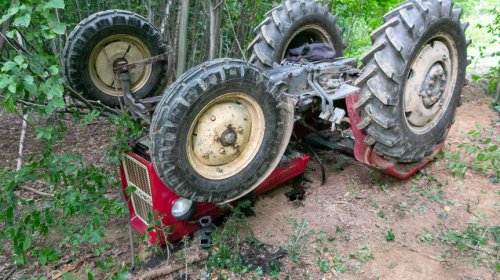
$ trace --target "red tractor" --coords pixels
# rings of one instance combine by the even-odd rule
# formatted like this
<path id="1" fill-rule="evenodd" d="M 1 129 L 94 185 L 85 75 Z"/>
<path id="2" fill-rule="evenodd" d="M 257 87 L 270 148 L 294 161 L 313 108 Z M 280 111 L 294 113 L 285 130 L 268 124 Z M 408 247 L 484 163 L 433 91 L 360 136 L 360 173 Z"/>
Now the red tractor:
<path id="1" fill-rule="evenodd" d="M 445 0 L 411 0 L 403 2 L 384 16 L 384 24 L 371 34 L 373 46 L 361 59 L 362 64 L 359 68 L 355 59 L 343 57 L 343 43 L 336 19 L 324 5 L 312 0 L 289 0 L 267 13 L 264 20 L 256 29 L 257 34 L 249 49 L 252 53 L 250 60 L 222 59 L 206 62 L 187 71 L 159 97 L 141 99 L 161 87 L 166 68 L 168 48 L 161 40 L 157 29 L 140 16 L 129 12 L 115 10 L 98 13 L 81 22 L 70 35 L 63 54 L 65 75 L 69 85 L 86 95 L 110 105 L 118 105 L 121 98 L 132 114 L 149 125 L 149 134 L 133 143 L 133 152 L 127 153 L 121 168 L 123 187 L 134 186 L 136 190 L 127 196 L 133 225 L 140 232 L 147 231 L 150 216 L 161 217 L 164 226 L 170 227 L 168 237 L 173 241 L 194 232 L 225 212 L 219 205 L 236 201 L 243 196 L 253 197 L 303 173 L 309 158 L 306 147 L 314 145 L 349 153 L 359 161 L 403 179 L 407 178 L 430 161 L 441 149 L 453 120 L 465 79 L 468 43 L 465 38 L 466 23 L 460 23 L 461 9 L 453 9 L 453 2 Z M 151 231 L 151 238 L 157 238 L 156 231 Z"/>

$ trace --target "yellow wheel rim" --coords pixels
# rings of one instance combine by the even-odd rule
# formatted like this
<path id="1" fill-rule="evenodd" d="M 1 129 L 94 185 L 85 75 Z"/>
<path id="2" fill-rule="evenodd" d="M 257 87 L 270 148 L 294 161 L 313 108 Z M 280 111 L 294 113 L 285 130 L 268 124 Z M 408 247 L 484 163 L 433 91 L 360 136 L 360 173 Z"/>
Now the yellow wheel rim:
<path id="1" fill-rule="evenodd" d="M 89 57 L 88 66 L 90 77 L 93 83 L 99 90 L 108 95 L 113 96 L 122 96 L 123 94 L 120 82 L 117 75 L 113 71 L 113 67 L 117 60 L 124 60 L 128 63 L 132 63 L 144 59 L 151 57 L 150 49 L 138 38 L 134 36 L 125 34 L 116 34 L 107 37 L 100 41 L 93 49 Z M 149 63 L 148 65 L 141 65 L 134 68 L 130 71 L 130 76 L 131 92 L 138 92 L 147 82 L 151 75 L 152 67 Z"/>
<path id="2" fill-rule="evenodd" d="M 189 162 L 193 169 L 203 177 L 214 180 L 219 180 L 228 178 L 238 173 L 251 163 L 258 151 L 263 141 L 265 132 L 265 123 L 264 114 L 259 104 L 251 97 L 242 93 L 235 92 L 225 94 L 215 99 L 205 106 L 196 117 L 189 130 L 186 149 Z"/>
<path id="3" fill-rule="evenodd" d="M 432 129 L 438 124 L 449 105 L 452 99 L 458 76 L 458 55 L 454 41 L 448 34 L 439 33 L 428 41 L 420 50 L 412 64 L 405 87 L 403 96 L 404 100 L 404 108 L 405 118 L 409 128 L 416 134 L 422 134 L 426 133 Z"/>

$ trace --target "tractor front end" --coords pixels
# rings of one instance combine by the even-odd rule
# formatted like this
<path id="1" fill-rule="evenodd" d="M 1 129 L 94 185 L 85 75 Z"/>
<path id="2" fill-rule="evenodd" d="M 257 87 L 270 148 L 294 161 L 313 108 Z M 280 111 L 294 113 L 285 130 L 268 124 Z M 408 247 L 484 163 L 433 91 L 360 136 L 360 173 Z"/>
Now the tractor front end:
<path id="1" fill-rule="evenodd" d="M 195 202 L 177 195 L 164 184 L 156 173 L 151 160 L 147 138 L 143 138 L 132 145 L 132 151 L 126 153 L 124 158 L 121 162 L 120 169 L 122 188 L 129 209 L 131 226 L 139 233 L 149 235 L 149 241 L 153 244 L 164 244 L 168 242 L 176 241 L 201 229 L 204 234 L 200 241 L 202 246 L 210 245 L 210 223 L 228 212 L 231 207 L 205 202 Z M 304 173 L 309 159 L 309 155 L 296 152 L 287 151 L 283 157 L 280 164 L 248 197 L 253 198 L 271 190 L 287 181 Z M 237 201 L 231 204 L 237 205 Z"/>

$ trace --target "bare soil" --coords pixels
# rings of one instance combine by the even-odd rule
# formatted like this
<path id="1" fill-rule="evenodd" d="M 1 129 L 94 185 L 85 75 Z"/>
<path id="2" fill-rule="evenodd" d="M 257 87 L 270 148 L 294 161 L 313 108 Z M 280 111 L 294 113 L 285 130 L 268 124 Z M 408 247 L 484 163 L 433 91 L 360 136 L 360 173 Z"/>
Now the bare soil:
<path id="1" fill-rule="evenodd" d="M 308 223 L 304 233 L 310 233 L 309 238 L 304 238 L 299 262 L 293 262 L 289 256 L 279 258 L 282 265 L 277 279 L 381 279 L 500 279 L 499 272 L 495 270 L 488 255 L 476 259 L 469 254 L 458 252 L 456 248 L 439 240 L 443 232 L 451 230 L 464 231 L 469 220 L 477 220 L 487 226 L 500 226 L 499 185 L 491 183 L 489 177 L 476 172 L 468 172 L 464 179 L 454 177 L 446 167 L 444 158 L 431 163 L 422 173 L 405 181 L 397 180 L 382 173 L 375 171 L 352 159 L 332 152 L 321 152 L 320 156 L 327 164 L 327 183 L 321 186 L 321 174 L 317 163 L 311 162 L 305 175 L 313 181 L 305 190 L 305 198 L 298 203 L 292 203 L 285 194 L 292 189 L 292 184 L 288 183 L 258 199 L 253 209 L 255 215 L 248 218 L 248 222 L 257 240 L 277 248 L 287 248 L 292 232 L 296 229 L 290 225 L 290 219 Z M 456 119 L 448 138 L 445 151 L 455 151 L 460 143 L 467 141 L 465 134 L 477 125 L 494 128 L 496 135 L 500 134 L 499 116 L 488 108 L 492 100 L 483 94 L 483 90 L 475 86 L 466 86 L 463 92 L 463 105 L 458 108 Z M 87 162 L 104 166 L 110 126 L 105 120 L 86 127 L 75 127 L 69 132 L 66 146 L 60 149 L 82 154 Z M 25 275 L 44 275 L 52 279 L 61 278 L 63 272 L 72 272 L 86 279 L 85 268 L 91 268 L 102 279 L 105 273 L 95 267 L 96 258 L 83 253 L 77 260 L 64 259 L 48 267 L 40 267 L 36 264 L 16 271 L 12 278 L 18 279 Z M 0 168 L 15 169 L 21 121 L 20 117 L 1 112 L 0 127 L 0 149 L 2 153 Z M 126 218 L 117 218 L 108 224 L 108 239 L 113 248 L 107 255 L 124 264 L 129 261 L 128 243 Z M 205 263 L 201 262 L 162 279 L 201 279 L 206 277 Z M 255 271 L 239 274 L 224 270 L 216 270 L 208 279 L 248 279 L 272 279 L 270 275 L 258 275 Z M 198 253 L 196 241 L 191 240 L 185 249 L 180 244 L 175 255 L 170 258 L 170 262 L 183 262 L 183 254 L 194 254 Z M 29 128 L 26 145 L 27 158 L 37 155 L 38 147 L 33 128 Z M 5 256 L 0 256 L 0 277 L 6 275 L 12 268 Z M 148 253 L 145 245 L 137 241 L 139 258 L 144 261 Z M 148 265 L 160 267 L 167 264 L 163 256 Z M 319 261 L 329 264 L 325 272 L 320 269 Z M 394 241 L 386 241 L 388 231 L 394 233 Z M 257 253 L 247 246 L 247 252 Z M 344 164 L 332 164 L 339 161 Z"/>

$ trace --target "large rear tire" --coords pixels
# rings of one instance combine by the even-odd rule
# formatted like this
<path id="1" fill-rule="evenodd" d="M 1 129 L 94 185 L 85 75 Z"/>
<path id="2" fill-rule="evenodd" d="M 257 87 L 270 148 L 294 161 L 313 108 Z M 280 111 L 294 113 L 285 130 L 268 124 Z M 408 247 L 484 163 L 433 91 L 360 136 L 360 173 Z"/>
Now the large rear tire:
<path id="1" fill-rule="evenodd" d="M 307 43 L 327 43 L 331 45 L 335 51 L 338 58 L 343 55 L 343 46 L 340 28 L 336 23 L 337 17 L 332 15 L 325 6 L 314 0 L 287 0 L 282 4 L 269 11 L 265 16 L 261 24 L 255 28 L 256 37 L 250 45 L 249 48 L 252 52 L 249 62 L 262 69 L 271 68 L 274 62 L 280 63 L 286 56 L 288 50 L 294 48 L 299 47 Z"/>
<path id="2" fill-rule="evenodd" d="M 454 9 L 451 1 L 410 0 L 402 3 L 392 11 L 384 16 L 384 24 L 371 34 L 373 46 L 361 60 L 365 66 L 364 72 L 355 83 L 360 89 L 360 99 L 354 106 L 361 110 L 362 121 L 357 127 L 365 130 L 367 134 L 365 141 L 367 145 L 373 145 L 376 153 L 399 162 L 407 163 L 421 161 L 426 156 L 432 154 L 436 146 L 444 141 L 446 132 L 453 122 L 456 108 L 460 100 L 460 96 L 464 81 L 467 62 L 467 44 L 464 33 L 467 25 L 460 23 L 461 9 Z"/>
<path id="3" fill-rule="evenodd" d="M 167 52 L 167 47 L 158 30 L 142 16 L 131 12 L 120 10 L 107 10 L 92 15 L 78 24 L 68 37 L 62 54 L 64 75 L 67 82 L 71 87 L 85 96 L 111 106 L 116 106 L 120 104 L 119 99 L 123 94 L 120 82 L 113 70 L 119 60 L 131 63 Z M 164 86 L 167 67 L 167 60 L 162 60 L 151 64 L 138 66 L 130 71 L 131 90 L 134 97 L 141 98 L 153 94 Z"/>
<path id="4" fill-rule="evenodd" d="M 286 110 L 293 110 L 293 105 L 289 108 L 278 90 L 262 71 L 242 61 L 227 59 L 221 59 L 204 63 L 186 72 L 166 91 L 153 116 L 150 133 L 152 143 L 151 152 L 153 163 L 158 174 L 168 187 L 179 195 L 196 201 L 222 203 L 238 198 L 254 189 L 276 166 L 288 142 L 293 121 L 293 114 Z"/>

